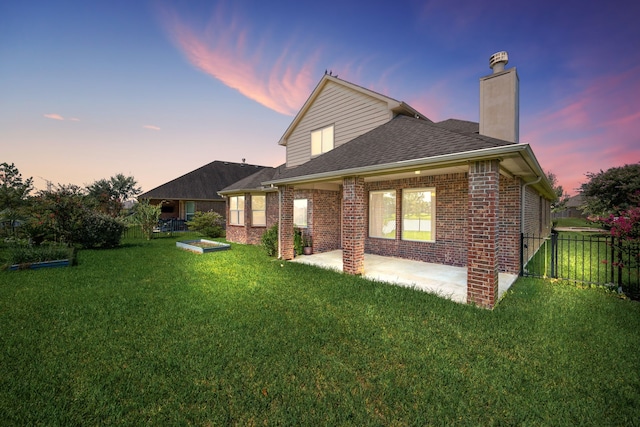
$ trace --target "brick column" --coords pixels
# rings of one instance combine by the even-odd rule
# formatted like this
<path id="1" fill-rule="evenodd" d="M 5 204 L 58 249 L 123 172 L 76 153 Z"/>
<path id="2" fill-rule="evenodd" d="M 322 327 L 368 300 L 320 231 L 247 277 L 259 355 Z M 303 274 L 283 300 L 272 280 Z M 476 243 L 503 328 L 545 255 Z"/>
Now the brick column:
<path id="1" fill-rule="evenodd" d="M 280 204 L 279 227 L 279 255 L 281 259 L 289 260 L 294 258 L 294 235 L 293 212 L 294 189 L 291 186 L 279 187 Z"/>
<path id="2" fill-rule="evenodd" d="M 468 183 L 469 187 L 468 198 L 468 207 L 467 280 L 467 302 L 488 308 L 493 308 L 498 296 L 498 280 L 499 262 L 498 257 L 499 235 L 499 211 L 498 207 L 499 197 L 499 160 L 494 160 L 472 162 L 469 168 Z"/>
<path id="3" fill-rule="evenodd" d="M 364 273 L 364 252 L 366 232 L 366 203 L 364 187 L 364 179 L 360 177 L 349 177 L 343 179 L 343 271 L 348 274 L 360 275 Z"/>

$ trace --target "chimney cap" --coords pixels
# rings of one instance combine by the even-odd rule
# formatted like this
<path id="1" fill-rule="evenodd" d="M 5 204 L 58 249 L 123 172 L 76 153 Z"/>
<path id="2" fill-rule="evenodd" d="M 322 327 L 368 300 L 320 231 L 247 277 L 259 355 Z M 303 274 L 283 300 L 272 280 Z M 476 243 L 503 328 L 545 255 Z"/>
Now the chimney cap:
<path id="1" fill-rule="evenodd" d="M 489 65 L 492 70 L 493 68 L 493 73 L 499 72 L 504 70 L 504 66 L 508 63 L 508 53 L 505 51 L 502 51 L 495 53 L 490 57 L 489 61 Z"/>

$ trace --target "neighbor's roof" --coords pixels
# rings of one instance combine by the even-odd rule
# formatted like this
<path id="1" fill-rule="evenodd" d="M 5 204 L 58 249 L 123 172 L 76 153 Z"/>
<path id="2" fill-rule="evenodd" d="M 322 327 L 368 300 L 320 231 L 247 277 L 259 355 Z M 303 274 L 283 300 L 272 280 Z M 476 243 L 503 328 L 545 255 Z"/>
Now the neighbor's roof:
<path id="1" fill-rule="evenodd" d="M 147 198 L 156 199 L 203 200 L 222 200 L 222 198 L 218 193 L 218 191 L 266 167 L 257 165 L 251 165 L 244 163 L 236 163 L 220 161 L 214 161 L 195 170 L 168 182 L 138 196 L 138 200 Z"/>

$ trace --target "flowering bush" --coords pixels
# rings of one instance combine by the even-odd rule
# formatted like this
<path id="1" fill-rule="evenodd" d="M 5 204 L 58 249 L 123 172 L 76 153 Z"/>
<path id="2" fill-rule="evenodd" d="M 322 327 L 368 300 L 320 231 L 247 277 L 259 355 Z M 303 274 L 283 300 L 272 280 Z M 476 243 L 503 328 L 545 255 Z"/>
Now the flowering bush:
<path id="1" fill-rule="evenodd" d="M 599 218 L 605 228 L 609 229 L 612 237 L 614 237 L 612 245 L 618 252 L 618 260 L 612 263 L 615 266 L 625 268 L 637 268 L 640 264 L 640 207 L 634 207 L 613 216 L 613 214 L 606 218 Z"/>

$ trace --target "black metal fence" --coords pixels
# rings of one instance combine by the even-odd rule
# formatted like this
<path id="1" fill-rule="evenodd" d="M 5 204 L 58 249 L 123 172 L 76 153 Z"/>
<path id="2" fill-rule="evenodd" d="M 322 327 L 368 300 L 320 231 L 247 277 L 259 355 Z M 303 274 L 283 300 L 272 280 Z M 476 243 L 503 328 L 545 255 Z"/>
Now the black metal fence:
<path id="1" fill-rule="evenodd" d="M 591 235 L 570 233 L 566 234 L 553 233 L 549 236 L 521 234 L 521 275 L 531 277 L 542 277 L 559 279 L 578 283 L 608 285 L 620 287 L 626 294 L 640 296 L 640 272 L 637 255 L 639 248 L 637 242 L 620 241 L 611 236 L 600 234 Z"/>
<path id="2" fill-rule="evenodd" d="M 174 219 L 169 220 L 160 220 L 157 225 L 154 229 L 154 233 L 163 233 L 184 232 L 189 231 L 186 221 L 182 220 Z M 146 237 L 139 226 L 130 226 L 125 229 L 123 234 L 123 238 L 144 238 Z"/>

